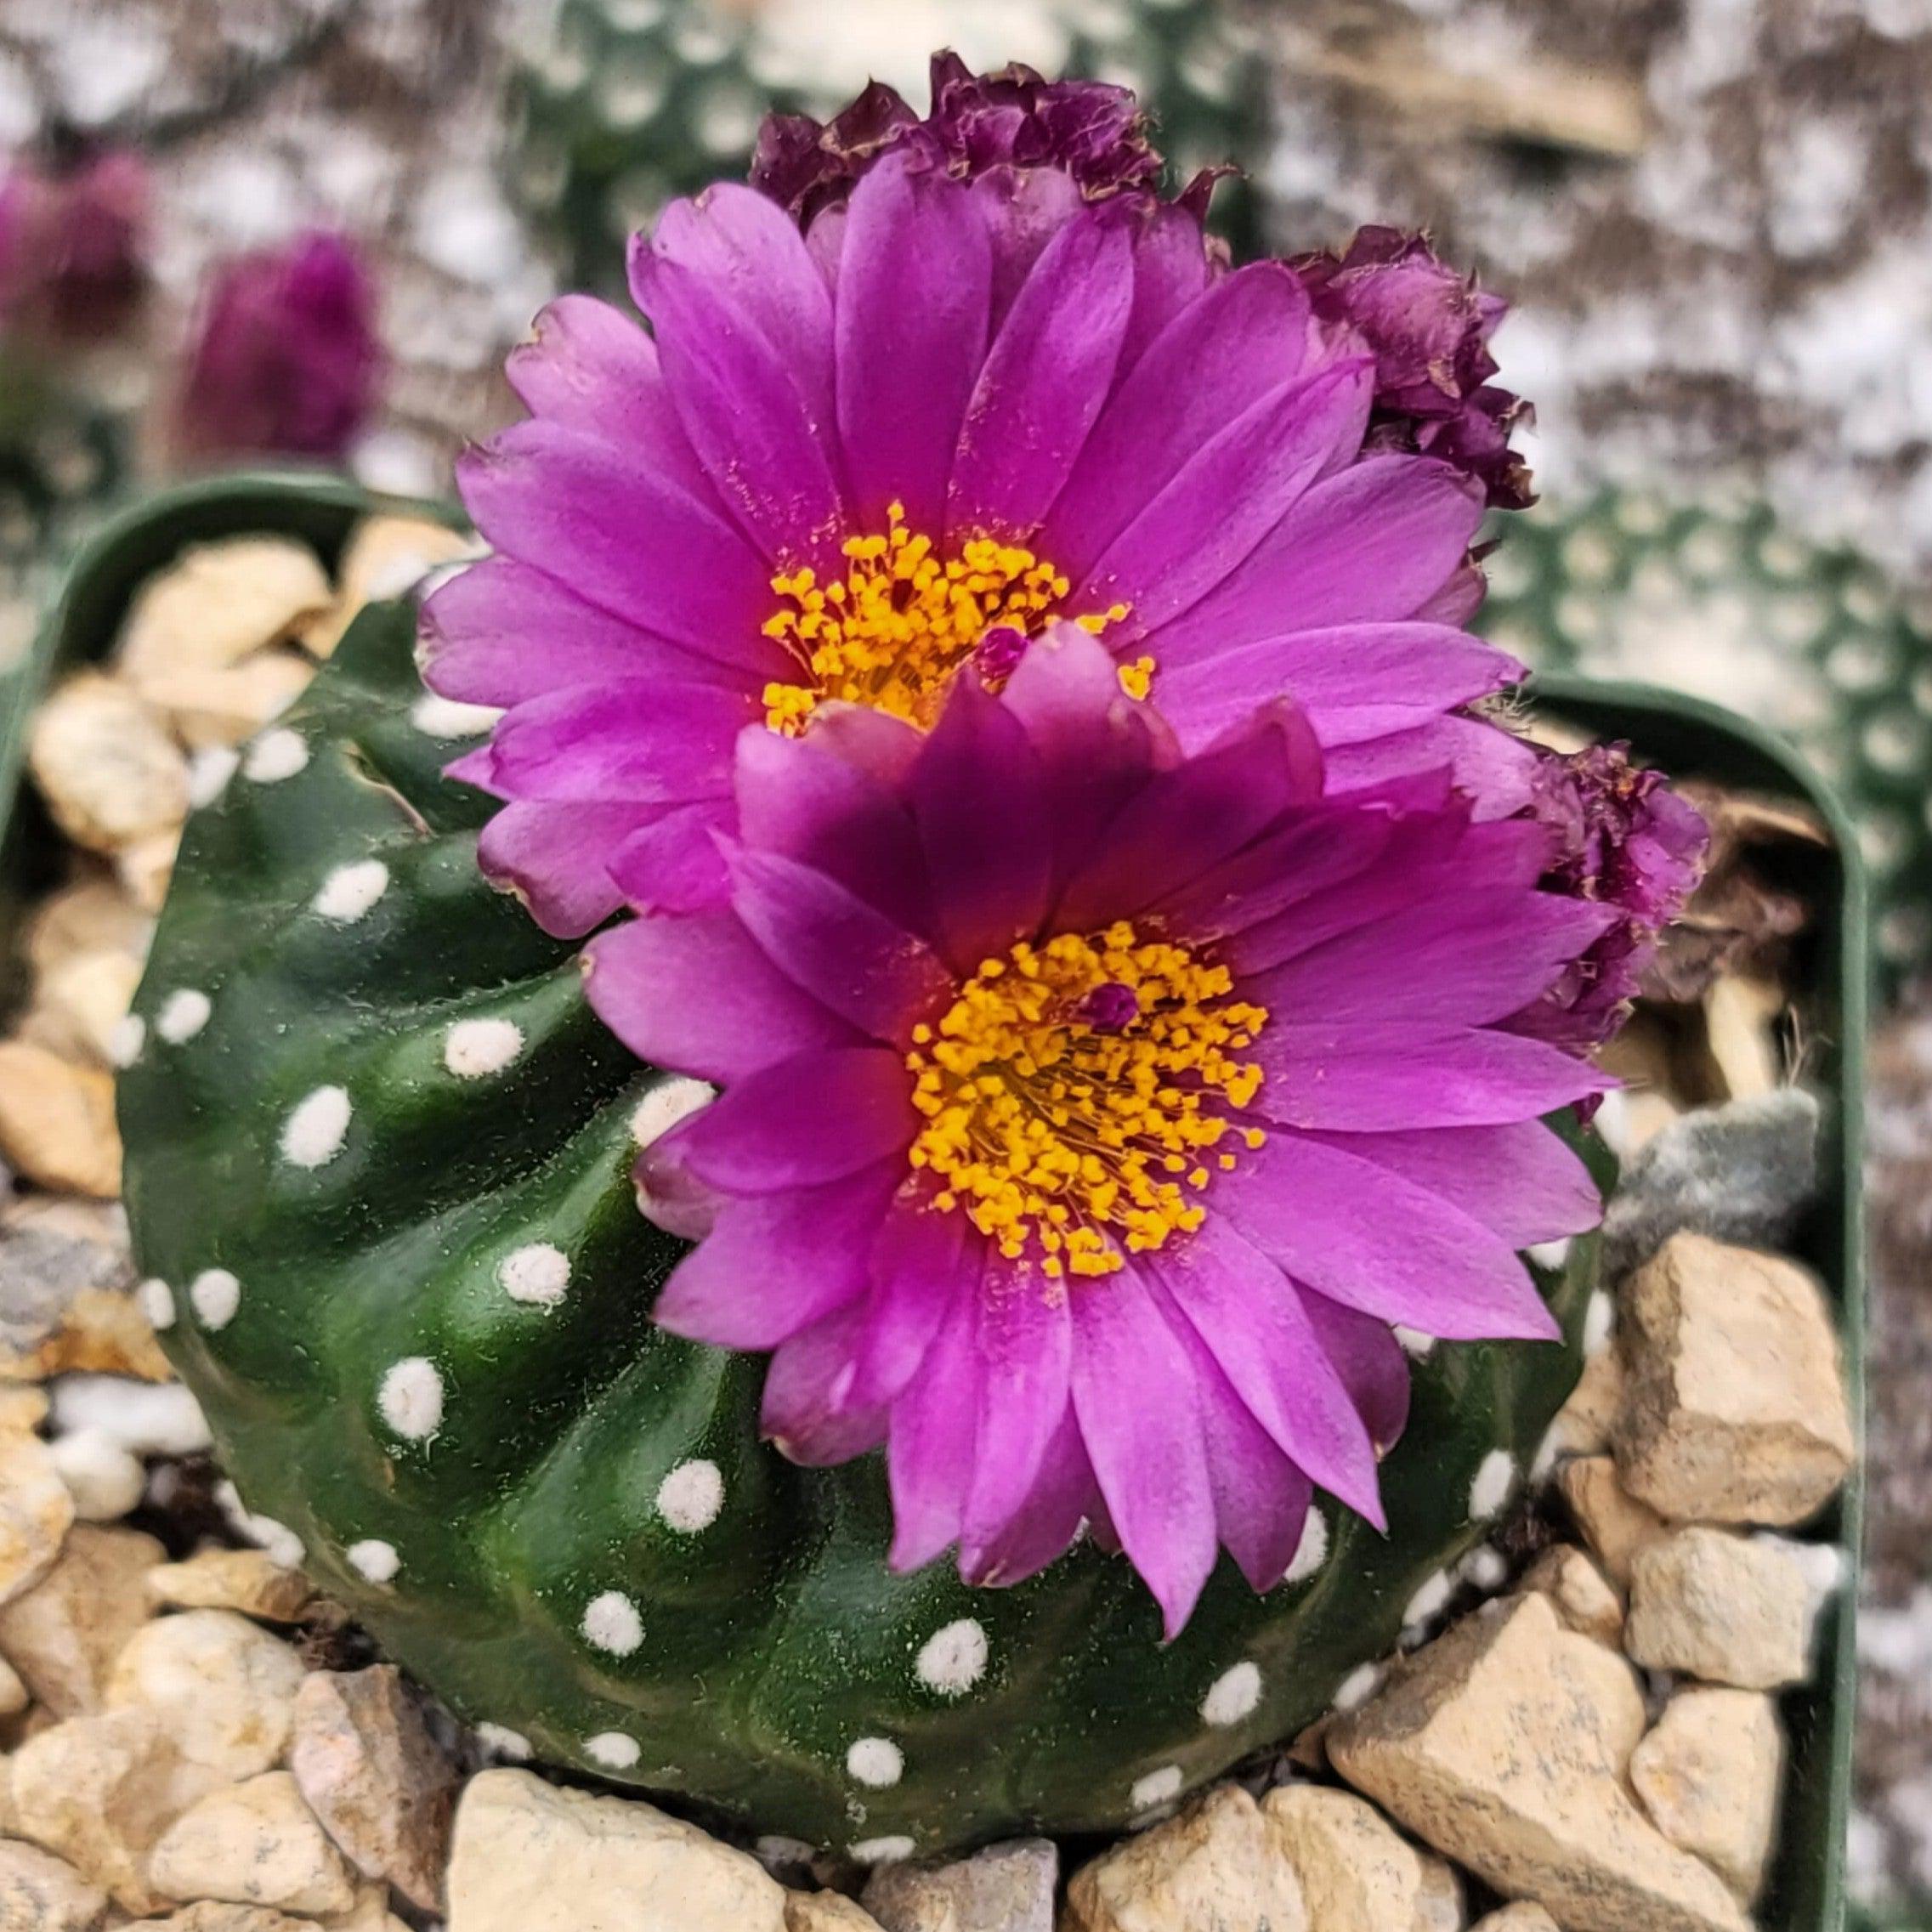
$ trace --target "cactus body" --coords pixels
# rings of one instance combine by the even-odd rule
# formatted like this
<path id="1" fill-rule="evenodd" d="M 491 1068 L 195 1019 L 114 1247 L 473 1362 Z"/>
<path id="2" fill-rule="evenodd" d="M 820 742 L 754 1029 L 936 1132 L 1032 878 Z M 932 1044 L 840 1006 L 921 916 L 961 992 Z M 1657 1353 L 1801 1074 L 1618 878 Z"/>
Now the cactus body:
<path id="1" fill-rule="evenodd" d="M 762 1362 L 680 1341 L 653 1327 L 651 1299 L 681 1247 L 639 1216 L 628 1181 L 637 1123 L 661 1122 L 678 1095 L 605 1034 L 581 997 L 575 955 L 484 883 L 473 853 L 487 802 L 439 776 L 473 720 L 422 694 L 411 660 L 412 613 L 395 605 L 365 613 L 297 710 L 255 743 L 224 796 L 193 819 L 138 1002 L 149 1043 L 122 1082 L 129 1209 L 142 1270 L 167 1284 L 169 1352 L 201 1397 L 247 1505 L 299 1536 L 312 1570 L 409 1667 L 507 1749 L 713 1805 L 756 1827 L 882 1858 L 1020 1832 L 1114 1830 L 1307 1722 L 1392 1645 L 1412 1606 L 1442 1603 L 1449 1571 L 1502 1509 L 1576 1376 L 1595 1245 L 1581 1240 L 1543 1278 L 1568 1345 L 1442 1345 L 1419 1362 L 1409 1431 L 1384 1465 L 1386 1538 L 1324 1499 L 1291 1583 L 1257 1598 L 1225 1559 L 1183 1636 L 1163 1647 L 1157 1606 L 1125 1561 L 1086 1544 L 1015 1589 L 968 1589 L 943 1561 L 909 1577 L 889 1573 L 890 1508 L 877 1455 L 832 1470 L 795 1468 L 756 1438 Z"/>

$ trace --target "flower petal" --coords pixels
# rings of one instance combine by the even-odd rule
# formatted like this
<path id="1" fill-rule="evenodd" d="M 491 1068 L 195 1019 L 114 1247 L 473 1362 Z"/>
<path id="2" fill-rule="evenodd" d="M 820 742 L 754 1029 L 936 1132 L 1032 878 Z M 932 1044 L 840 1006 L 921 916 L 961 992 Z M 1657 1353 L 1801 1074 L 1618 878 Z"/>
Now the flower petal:
<path id="1" fill-rule="evenodd" d="M 1011 1587 L 1028 1579 L 1066 1553 L 1079 1539 L 1085 1525 L 1118 1547 L 1105 1521 L 1106 1510 L 1071 1403 L 1063 1409 L 1057 1430 L 1043 1455 L 1040 1474 L 1031 1493 L 998 1535 L 982 1548 L 961 1552 L 960 1572 L 963 1580 L 975 1587 Z"/>
<path id="2" fill-rule="evenodd" d="M 1068 1408 L 1072 1338 L 1065 1289 L 1028 1271 L 1006 1266 L 989 1258 L 982 1287 L 977 1349 L 983 1367 L 973 1470 L 961 1525 L 961 1566 L 969 1567 L 997 1538 L 1037 1482 L 1047 1450 Z"/>
<path id="3" fill-rule="evenodd" d="M 875 1288 L 869 1309 L 866 1334 L 858 1353 L 850 1399 L 859 1407 L 895 1401 L 916 1374 L 945 1315 L 960 1295 L 974 1290 L 980 1278 L 984 1245 L 963 1214 L 931 1209 L 924 1195 L 905 1184 L 880 1229 L 872 1250 L 871 1272 Z"/>
<path id="4" fill-rule="evenodd" d="M 508 803 L 490 819 L 479 838 L 478 863 L 487 878 L 514 889 L 543 930 L 556 937 L 579 938 L 603 923 L 622 903 L 622 895 L 609 874 L 609 861 L 625 842 L 656 819 L 663 807 L 625 802 L 614 804 L 552 803 L 533 801 Z"/>
<path id="5" fill-rule="evenodd" d="M 858 1300 L 835 1311 L 781 1344 L 772 1357 L 765 1380 L 760 1416 L 761 1431 L 791 1461 L 807 1466 L 835 1466 L 878 1447 L 885 1442 L 888 1419 L 883 1408 L 859 1408 L 847 1400 L 855 1355 L 868 1329 L 868 1305 Z"/>
<path id="6" fill-rule="evenodd" d="M 1483 718 L 1443 717 L 1402 733 L 1379 737 L 1368 743 L 1334 745 L 1329 756 L 1330 793 L 1336 796 L 1380 789 L 1406 775 L 1447 767 L 1457 786 L 1475 802 L 1478 820 L 1497 819 L 1517 813 L 1530 802 L 1538 760 L 1536 747 Z"/>
<path id="7" fill-rule="evenodd" d="M 708 799 L 688 806 L 670 807 L 622 841 L 608 859 L 609 876 L 634 910 L 645 913 L 689 913 L 722 905 L 729 899 L 729 877 L 718 841 L 729 825 L 730 801 Z"/>
<path id="8" fill-rule="evenodd" d="M 1301 1283 L 1293 1287 L 1322 1346 L 1340 1375 L 1380 1455 L 1386 1453 L 1400 1438 L 1406 1425 L 1410 1399 L 1410 1376 L 1407 1357 L 1388 1323 L 1333 1300 Z"/>
<path id="9" fill-rule="evenodd" d="M 630 679 L 598 686 L 581 686 L 558 690 L 520 705 L 497 724 L 492 744 L 492 783 L 505 795 L 578 802 L 682 802 L 727 791 L 732 744 L 755 708 L 748 694 L 712 684 L 676 684 L 659 680 Z"/>
<path id="10" fill-rule="evenodd" d="M 920 1372 L 892 1408 L 887 1462 L 894 1508 L 894 1536 L 889 1559 L 892 1570 L 902 1572 L 920 1569 L 959 1538 L 972 1468 L 983 1368 L 977 1351 L 978 1302 L 976 1283 L 956 1294 Z"/>
<path id="11" fill-rule="evenodd" d="M 1119 366 L 1124 371 L 1131 369 L 1170 324 L 1210 287 L 1212 280 L 1207 239 L 1194 213 L 1170 203 L 1155 201 L 1144 210 L 1134 235 L 1134 297 Z"/>

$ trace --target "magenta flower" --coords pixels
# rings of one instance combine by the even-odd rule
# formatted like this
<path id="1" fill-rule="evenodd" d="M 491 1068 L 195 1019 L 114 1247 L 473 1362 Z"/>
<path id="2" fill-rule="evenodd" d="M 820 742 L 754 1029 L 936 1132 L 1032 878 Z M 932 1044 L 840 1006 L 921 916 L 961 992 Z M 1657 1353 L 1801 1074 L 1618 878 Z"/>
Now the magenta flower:
<path id="1" fill-rule="evenodd" d="M 1130 692 L 1150 692 L 1184 745 L 1195 749 L 1284 690 L 1305 710 L 1338 791 L 1445 765 L 1493 816 L 1526 803 L 1533 757 L 1516 739 L 1459 711 L 1521 674 L 1513 660 L 1460 630 L 1481 583 L 1467 558 L 1485 495 L 1455 464 L 1409 450 L 1365 448 L 1380 379 L 1375 354 L 1317 325 L 1303 278 L 1278 261 L 1226 271 L 1192 207 L 1152 193 L 1139 121 L 1119 90 L 943 71 L 936 114 L 916 123 L 875 93 L 863 141 L 842 117 L 812 144 L 832 173 L 792 177 L 767 150 L 766 176 L 811 216 L 804 230 L 772 197 L 729 184 L 673 206 L 632 250 L 631 286 L 652 333 L 600 302 L 569 296 L 550 307 L 508 373 L 532 416 L 466 457 L 458 472 L 466 504 L 497 554 L 439 591 L 426 612 L 426 677 L 446 696 L 507 709 L 490 745 L 456 769 L 507 802 L 484 835 L 482 862 L 556 932 L 587 932 L 624 901 L 683 909 L 724 891 L 711 834 L 731 826 L 733 745 L 750 723 L 794 735 L 834 703 L 860 704 L 926 727 L 961 673 L 996 689 L 1021 646 L 1053 620 L 1074 620 L 1102 638 Z"/>
<path id="2" fill-rule="evenodd" d="M 320 459 L 340 458 L 360 431 L 377 401 L 384 359 L 377 328 L 375 286 L 355 246 L 342 235 L 314 230 L 285 246 L 238 257 L 217 271 L 206 296 L 178 413 L 178 435 L 184 448 L 206 455 L 280 455 Z"/>
<path id="3" fill-rule="evenodd" d="M 1512 1022 L 1515 1029 L 1583 1053 L 1606 1040 L 1623 1022 L 1664 929 L 1676 918 L 1699 880 L 1709 830 L 1701 814 L 1656 772 L 1634 766 L 1626 745 L 1597 745 L 1569 756 L 1547 755 L 1539 767 L 1529 813 L 1553 834 L 1553 853 L 1544 884 L 1612 909 L 1618 916 L 1551 987 Z"/>
<path id="4" fill-rule="evenodd" d="M 841 705 L 802 739 L 751 729 L 736 745 L 739 836 L 722 841 L 725 903 L 623 922 L 588 948 L 592 1004 L 635 1052 L 724 1090 L 645 1152 L 637 1172 L 646 1211 L 700 1241 L 661 1291 L 655 1318 L 673 1331 L 731 1349 L 772 1351 L 762 1423 L 796 1460 L 830 1465 L 885 1444 L 896 1520 L 893 1567 L 917 1568 L 953 1545 L 970 1583 L 1013 1584 L 1051 1561 L 1088 1522 L 1128 1553 L 1178 1631 L 1225 1544 L 1257 1590 L 1283 1578 L 1317 1484 L 1380 1525 L 1377 1459 L 1403 1427 L 1408 1380 L 1392 1323 L 1444 1337 L 1554 1337 L 1557 1329 L 1516 1250 L 1594 1225 L 1600 1203 L 1581 1162 L 1538 1119 L 1607 1084 L 1573 1056 L 1500 1024 L 1557 982 L 1618 915 L 1538 887 L 1550 836 L 1533 819 L 1478 824 L 1442 774 L 1324 796 L 1322 755 L 1301 713 L 1277 702 L 1190 754 L 1152 707 L 1123 696 L 1105 640 L 1063 625 L 1028 649 L 998 696 L 957 679 L 928 734 L 882 712 Z"/>
<path id="5" fill-rule="evenodd" d="M 1373 225 L 1361 229 L 1341 256 L 1324 252 L 1297 258 L 1292 264 L 1309 290 L 1317 319 L 1337 332 L 1339 348 L 1365 344 L 1375 356 L 1377 373 L 1369 442 L 1375 447 L 1422 451 L 1448 462 L 1481 483 L 1491 504 L 1519 509 L 1534 501 L 1527 465 L 1508 445 L 1512 428 L 1528 414 L 1521 399 L 1489 382 L 1499 370 L 1488 344 L 1508 306 L 1501 298 L 1482 291 L 1436 258 L 1426 236 Z"/>
<path id="6" fill-rule="evenodd" d="M 146 167 L 139 156 L 127 150 L 107 150 L 88 155 L 66 167 L 43 168 L 25 161 L 15 162 L 0 189 L 0 320 L 38 346 L 80 347 L 112 338 L 129 326 L 146 292 L 149 279 L 145 256 L 151 192 Z"/>

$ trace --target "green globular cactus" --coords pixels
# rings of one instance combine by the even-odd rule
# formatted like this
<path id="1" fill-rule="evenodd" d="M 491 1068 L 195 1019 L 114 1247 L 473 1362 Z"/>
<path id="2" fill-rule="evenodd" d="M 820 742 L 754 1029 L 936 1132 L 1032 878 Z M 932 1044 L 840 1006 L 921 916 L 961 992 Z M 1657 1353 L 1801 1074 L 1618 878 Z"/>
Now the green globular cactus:
<path id="1" fill-rule="evenodd" d="M 481 721 L 421 689 L 410 609 L 366 612 L 300 705 L 252 744 L 224 796 L 192 819 L 137 1005 L 147 1041 L 121 1087 L 129 1215 L 168 1352 L 201 1398 L 247 1508 L 298 1537 L 314 1576 L 501 1750 L 707 1804 L 752 1826 L 876 1860 L 1018 1833 L 1118 1830 L 1359 1691 L 1405 1626 L 1441 1610 L 1461 1563 L 1507 1506 L 1578 1371 L 1595 1254 L 1584 1238 L 1538 1269 L 1567 1343 L 1440 1345 L 1418 1360 L 1409 1428 L 1383 1466 L 1387 1536 L 1322 1499 L 1289 1583 L 1258 1597 L 1225 1560 L 1181 1637 L 1164 1646 L 1157 1605 L 1126 1561 L 1086 1543 L 1019 1588 L 971 1589 L 944 1561 L 910 1576 L 889 1572 L 890 1506 L 879 1455 L 828 1470 L 796 1468 L 757 1437 L 762 1360 L 692 1345 L 653 1326 L 652 1298 L 682 1248 L 638 1214 L 629 1176 L 636 1147 L 705 1091 L 638 1063 L 603 1030 L 582 998 L 575 956 L 479 875 L 474 843 L 489 802 L 439 774 Z"/>
<path id="2" fill-rule="evenodd" d="M 762 113 L 806 111 L 823 119 L 844 105 L 881 60 L 916 107 L 924 108 L 924 72 L 907 73 L 903 31 L 879 48 L 863 21 L 826 12 L 813 20 L 799 4 L 727 10 L 702 0 L 559 0 L 519 52 L 511 85 L 518 133 L 511 152 L 510 184 L 518 199 L 559 250 L 571 287 L 620 290 L 626 239 L 672 198 L 745 172 Z M 1203 166 L 1235 161 L 1259 173 L 1268 130 L 1265 70 L 1254 31 L 1232 6 L 1170 0 L 1045 0 L 1030 20 L 1025 46 L 987 55 L 991 63 L 1016 56 L 1060 75 L 1096 77 L 1134 88 L 1150 112 L 1178 180 Z M 1247 257 L 1258 241 L 1253 187 L 1246 180 L 1223 182 L 1215 198 L 1213 226 Z M 977 51 L 989 25 L 966 0 L 958 0 L 955 32 Z M 910 49 L 915 65 L 933 49 Z M 855 65 L 853 43 L 868 50 Z"/>
<path id="3" fill-rule="evenodd" d="M 1491 591 L 1475 626 L 1533 666 L 1652 682 L 1717 701 L 1788 736 L 1843 795 L 1854 816 L 1873 885 L 1875 946 L 1881 966 L 1893 975 L 1913 972 L 1932 960 L 1932 637 L 1909 614 L 1875 563 L 1847 548 L 1809 544 L 1779 525 L 1769 506 L 1674 503 L 1639 493 L 1607 492 L 1581 503 L 1541 505 L 1528 516 L 1511 518 L 1487 566 Z"/>

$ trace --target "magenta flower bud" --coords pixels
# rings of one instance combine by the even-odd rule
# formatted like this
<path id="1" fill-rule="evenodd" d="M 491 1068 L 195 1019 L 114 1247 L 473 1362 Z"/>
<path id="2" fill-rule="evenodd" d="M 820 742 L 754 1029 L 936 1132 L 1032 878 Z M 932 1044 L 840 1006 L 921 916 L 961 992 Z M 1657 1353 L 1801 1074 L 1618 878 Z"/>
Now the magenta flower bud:
<path id="1" fill-rule="evenodd" d="M 238 257 L 217 270 L 205 299 L 178 411 L 178 436 L 184 448 L 205 455 L 280 455 L 320 459 L 340 458 L 365 424 L 376 401 L 383 363 L 372 280 L 353 244 L 340 235 L 317 230 L 285 246 Z"/>
<path id="2" fill-rule="evenodd" d="M 48 168 L 18 161 L 0 186 L 0 320 L 32 342 L 49 347 L 80 347 L 110 339 L 128 327 L 149 284 L 145 257 L 150 198 L 148 173 L 140 157 L 127 150 L 108 150 L 88 156 L 70 167 Z"/>

